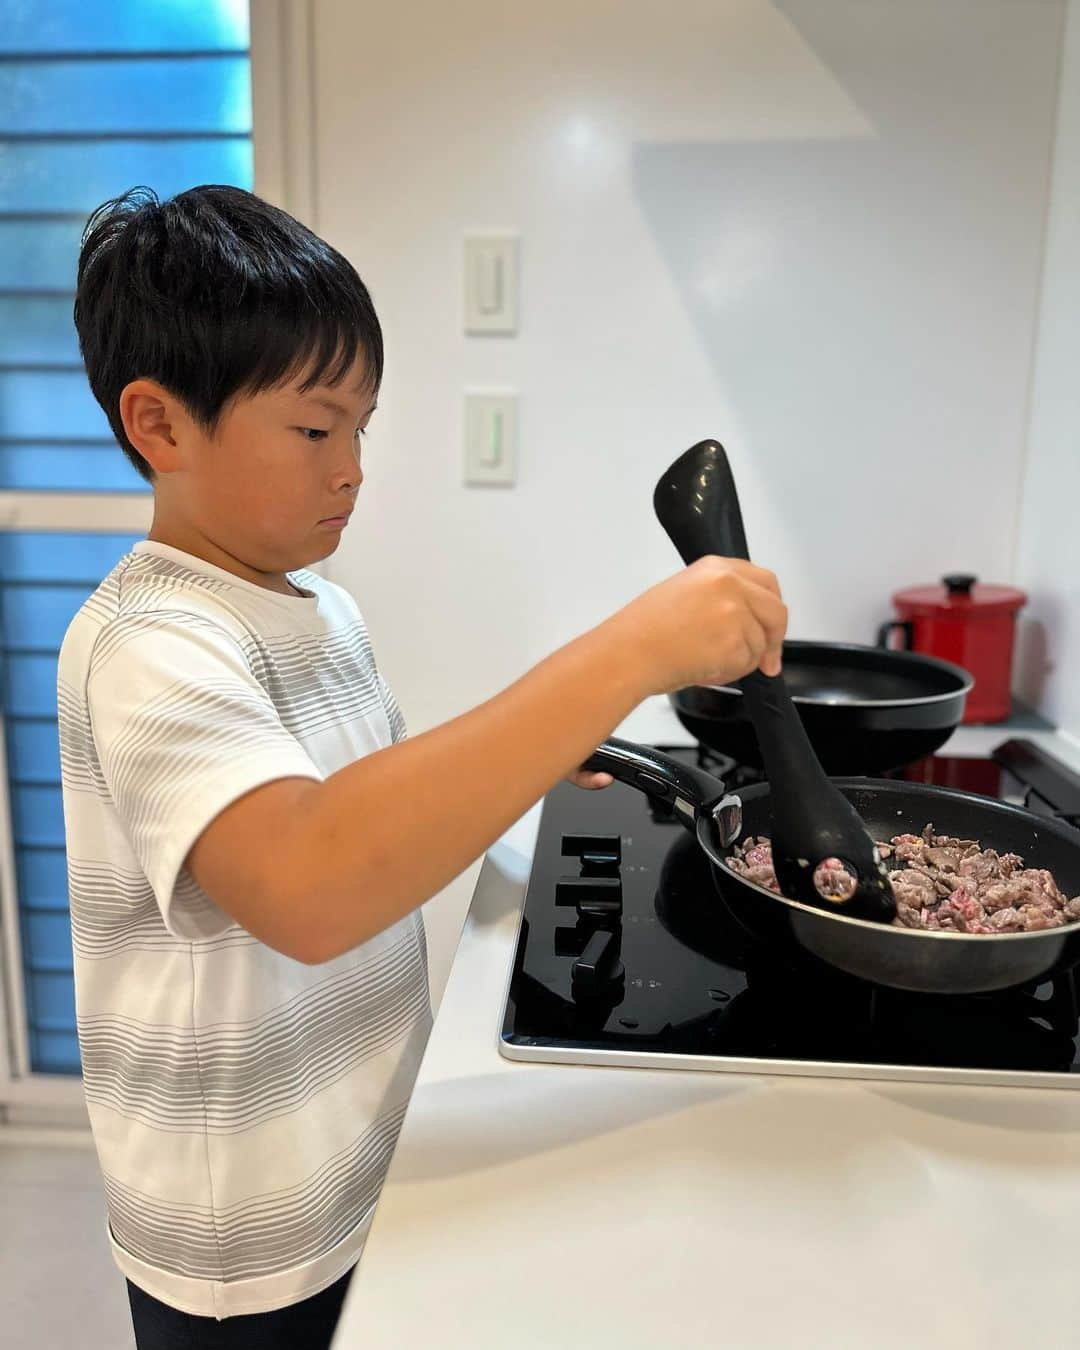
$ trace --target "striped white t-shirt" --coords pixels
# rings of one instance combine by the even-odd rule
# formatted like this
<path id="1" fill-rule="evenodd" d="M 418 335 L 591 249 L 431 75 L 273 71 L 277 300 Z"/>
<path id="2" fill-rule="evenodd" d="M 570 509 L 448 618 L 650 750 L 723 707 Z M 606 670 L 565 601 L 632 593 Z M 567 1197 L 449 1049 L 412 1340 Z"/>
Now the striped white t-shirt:
<path id="1" fill-rule="evenodd" d="M 406 735 L 401 715 L 376 666 L 362 615 L 347 592 L 306 570 L 289 574 L 303 595 L 277 594 L 170 546 L 144 540 L 120 561 L 72 620 L 59 657 L 58 701 L 77 1014 L 86 1098 L 106 1189 L 110 1243 L 121 1272 L 152 1295 L 189 1313 L 219 1317 L 269 1310 L 301 1300 L 333 1282 L 359 1257 L 431 1025 L 423 926 L 418 912 L 343 956 L 314 967 L 290 959 L 252 937 L 214 904 L 182 865 L 201 832 L 227 805 L 262 783 L 294 775 L 318 780 Z"/>

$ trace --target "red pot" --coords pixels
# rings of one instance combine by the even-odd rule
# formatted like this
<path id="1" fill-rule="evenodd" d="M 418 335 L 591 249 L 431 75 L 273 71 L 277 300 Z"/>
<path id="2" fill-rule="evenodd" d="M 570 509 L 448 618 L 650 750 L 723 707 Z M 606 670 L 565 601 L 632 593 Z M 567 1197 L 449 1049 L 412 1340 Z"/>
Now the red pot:
<path id="1" fill-rule="evenodd" d="M 956 574 L 947 576 L 938 585 L 914 587 L 899 591 L 892 598 L 900 621 L 884 624 L 879 634 L 879 645 L 889 647 L 892 634 L 899 633 L 906 648 L 947 660 L 968 670 L 976 681 L 968 697 L 963 719 L 964 723 L 989 723 L 1005 720 L 1011 711 L 1011 682 L 1016 616 L 1028 597 L 1016 588 L 978 584 L 974 575 Z"/>

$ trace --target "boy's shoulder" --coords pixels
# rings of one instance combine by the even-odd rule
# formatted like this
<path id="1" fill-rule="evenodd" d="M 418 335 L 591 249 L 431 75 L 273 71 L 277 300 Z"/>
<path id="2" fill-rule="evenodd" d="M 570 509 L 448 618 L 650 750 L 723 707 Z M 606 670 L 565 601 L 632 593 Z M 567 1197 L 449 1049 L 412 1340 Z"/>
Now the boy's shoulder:
<path id="1" fill-rule="evenodd" d="M 267 606 L 249 591 L 224 577 L 195 569 L 156 553 L 131 552 L 122 557 L 78 610 L 70 622 L 60 650 L 59 676 L 76 685 L 93 658 L 94 651 L 110 641 L 174 625 L 214 627 L 248 653 L 258 644 L 266 625 Z M 296 585 L 318 597 L 322 620 L 331 627 L 365 625 L 357 603 L 347 590 L 305 568 L 289 573 Z"/>
<path id="2" fill-rule="evenodd" d="M 58 683 L 81 688 L 96 652 L 113 637 L 174 623 L 212 623 L 239 639 L 244 626 L 224 601 L 225 584 L 184 570 L 165 558 L 129 553 L 123 556 L 92 592 L 69 621 L 58 655 Z"/>
<path id="3" fill-rule="evenodd" d="M 90 631 L 99 630 L 119 621 L 156 613 L 197 614 L 218 617 L 227 622 L 235 606 L 230 600 L 228 583 L 211 576 L 198 573 L 163 557 L 132 552 L 124 555 L 98 585 L 75 614 L 71 627 L 80 626 Z"/>

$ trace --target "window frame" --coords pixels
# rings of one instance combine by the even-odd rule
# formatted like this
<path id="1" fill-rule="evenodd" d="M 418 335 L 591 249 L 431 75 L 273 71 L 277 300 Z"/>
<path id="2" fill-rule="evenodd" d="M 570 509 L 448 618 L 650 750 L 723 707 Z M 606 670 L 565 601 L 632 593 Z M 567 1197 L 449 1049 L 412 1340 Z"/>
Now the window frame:
<path id="1" fill-rule="evenodd" d="M 252 96 L 253 191 L 315 228 L 316 192 L 312 60 L 314 52 L 312 0 L 250 0 L 250 53 Z M 88 1120 L 80 1076 L 31 1072 L 6 745 L 0 721 L 0 1123 L 35 1127 L 41 1125 L 86 1127 Z M 80 492 L 0 490 L 0 532 L 43 531 L 94 533 L 147 532 L 152 519 L 153 499 L 151 492 Z"/>

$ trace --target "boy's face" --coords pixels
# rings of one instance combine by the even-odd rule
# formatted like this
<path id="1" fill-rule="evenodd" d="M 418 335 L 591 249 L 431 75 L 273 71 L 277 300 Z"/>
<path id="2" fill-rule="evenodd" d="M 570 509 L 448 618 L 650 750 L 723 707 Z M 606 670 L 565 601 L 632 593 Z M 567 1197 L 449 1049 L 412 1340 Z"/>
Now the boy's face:
<path id="1" fill-rule="evenodd" d="M 226 408 L 211 439 L 191 420 L 181 427 L 182 438 L 175 468 L 156 473 L 155 536 L 220 563 L 265 584 L 275 585 L 283 573 L 318 561 L 334 553 L 352 511 L 362 479 L 360 439 L 374 410 L 376 396 L 359 361 L 338 386 L 316 386 L 300 394 L 300 378 L 278 388 L 239 398 Z"/>

